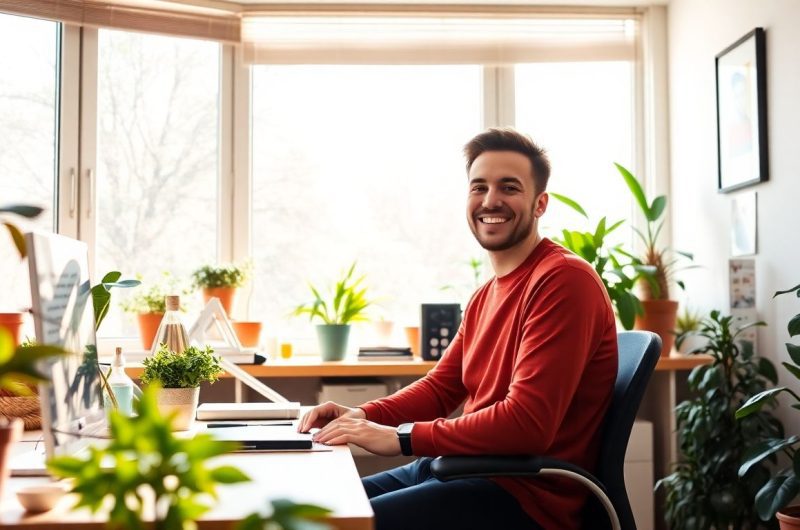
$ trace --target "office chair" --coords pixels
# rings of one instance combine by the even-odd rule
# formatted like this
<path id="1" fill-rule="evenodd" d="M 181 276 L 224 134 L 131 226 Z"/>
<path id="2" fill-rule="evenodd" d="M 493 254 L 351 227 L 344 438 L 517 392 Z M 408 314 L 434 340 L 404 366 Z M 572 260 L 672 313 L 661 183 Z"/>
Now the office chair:
<path id="1" fill-rule="evenodd" d="M 594 494 L 584 511 L 584 521 L 593 521 L 591 528 L 596 528 L 603 508 L 608 515 L 609 527 L 613 530 L 635 530 L 636 526 L 626 491 L 624 479 L 624 458 L 635 417 L 649 380 L 660 356 L 661 340 L 658 335 L 647 331 L 628 331 L 618 333 L 618 348 L 619 354 L 618 371 L 611 402 L 605 417 L 597 468 L 595 476 L 571 463 L 546 457 L 532 456 L 452 456 L 438 457 L 432 462 L 431 471 L 436 478 L 443 481 L 465 478 L 510 476 L 521 477 L 533 477 L 537 475 L 557 475 L 569 477 L 582 483 Z"/>

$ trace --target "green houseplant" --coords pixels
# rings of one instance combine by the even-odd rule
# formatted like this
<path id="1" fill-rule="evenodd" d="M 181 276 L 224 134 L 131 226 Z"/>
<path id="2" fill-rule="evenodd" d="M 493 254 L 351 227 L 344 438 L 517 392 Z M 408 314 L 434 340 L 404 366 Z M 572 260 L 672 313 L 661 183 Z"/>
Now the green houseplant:
<path id="1" fill-rule="evenodd" d="M 753 465 L 740 476 L 736 473 L 745 456 L 746 449 L 766 438 L 782 434 L 783 428 L 779 420 L 766 410 L 753 415 L 746 421 L 736 421 L 734 414 L 749 396 L 766 389 L 777 381 L 776 369 L 769 360 L 753 354 L 752 344 L 739 340 L 740 334 L 749 327 L 764 325 L 760 321 L 735 329 L 732 316 L 724 316 L 713 310 L 708 317 L 702 320 L 698 334 L 707 340 L 706 344 L 691 353 L 707 353 L 713 357 L 713 363 L 694 367 L 687 380 L 694 397 L 680 403 L 676 408 L 680 456 L 672 474 L 660 480 L 655 487 L 666 490 L 665 518 L 670 528 L 682 530 L 703 530 L 727 528 L 739 529 L 756 528 L 759 523 L 754 504 L 756 494 L 770 478 L 766 465 Z"/>
<path id="2" fill-rule="evenodd" d="M 680 263 L 680 258 L 675 257 L 676 254 L 692 260 L 692 255 L 684 252 L 673 251 L 668 247 L 660 246 L 658 241 L 664 225 L 663 215 L 666 209 L 667 199 L 665 195 L 656 196 L 649 204 L 640 182 L 622 165 L 615 162 L 615 166 L 623 178 L 641 211 L 646 221 L 646 230 L 634 229 L 644 246 L 643 256 L 636 258 L 642 264 L 653 267 L 653 273 L 642 277 L 640 282 L 641 292 L 642 311 L 637 318 L 636 328 L 649 330 L 658 334 L 662 339 L 663 345 L 662 354 L 667 355 L 671 352 L 674 341 L 672 332 L 675 328 L 678 302 L 670 298 L 670 284 Z"/>
<path id="3" fill-rule="evenodd" d="M 591 264 L 601 279 L 611 300 L 620 323 L 627 330 L 633 329 L 636 316 L 642 313 L 642 307 L 639 299 L 634 292 L 636 283 L 641 276 L 652 272 L 652 268 L 631 260 L 628 253 L 623 250 L 621 245 L 607 245 L 607 237 L 625 222 L 621 220 L 608 226 L 605 216 L 597 224 L 593 231 L 585 231 L 562 229 L 562 237 L 554 240 Z M 551 192 L 550 196 L 570 207 L 589 221 L 589 217 L 582 206 L 574 200 L 563 195 Z"/>
<path id="4" fill-rule="evenodd" d="M 166 411 L 175 413 L 175 427 L 179 430 L 187 430 L 193 425 L 196 409 L 198 404 L 200 385 L 204 382 L 214 383 L 223 371 L 210 346 L 206 346 L 203 350 L 191 345 L 182 352 L 173 352 L 162 343 L 154 356 L 145 358 L 143 362 L 144 368 L 141 378 L 143 384 L 148 385 L 157 381 L 159 385 L 158 402 Z"/>
<path id="5" fill-rule="evenodd" d="M 675 337 L 675 347 L 682 353 L 688 353 L 697 348 L 703 343 L 704 339 L 696 333 L 700 328 L 702 320 L 701 314 L 690 309 L 686 308 L 677 315 L 674 333 Z"/>
<path id="6" fill-rule="evenodd" d="M 0 391 L 6 391 L 13 395 L 27 396 L 32 394 L 29 385 L 47 381 L 46 376 L 39 371 L 38 365 L 40 361 L 66 353 L 62 348 L 53 346 L 29 344 L 15 345 L 14 339 L 9 331 L 0 326 Z M 9 472 L 7 463 L 10 456 L 10 448 L 21 436 L 23 428 L 23 422 L 20 418 L 7 419 L 0 409 L 0 498 Z"/>
<path id="7" fill-rule="evenodd" d="M 313 302 L 299 305 L 294 311 L 294 315 L 309 315 L 310 320 L 318 319 L 323 322 L 316 327 L 318 335 L 322 357 L 324 361 L 337 361 L 343 359 L 346 351 L 351 322 L 368 320 L 365 311 L 372 303 L 366 296 L 366 288 L 361 286 L 364 279 L 363 275 L 357 278 L 353 277 L 356 264 L 355 261 L 343 276 L 336 282 L 327 299 L 320 294 L 320 290 L 313 285 L 308 285 L 314 297 Z"/>
<path id="8" fill-rule="evenodd" d="M 237 289 L 245 285 L 251 274 L 251 267 L 248 263 L 244 265 L 229 264 L 215 265 L 205 265 L 192 272 L 192 282 L 194 287 L 202 290 L 205 304 L 213 297 L 218 298 L 226 312 L 230 317 Z"/>
<path id="9" fill-rule="evenodd" d="M 777 513 L 779 519 L 790 517 L 795 518 L 800 516 L 800 509 L 796 507 L 786 508 L 800 492 L 800 449 L 800 437 L 796 435 L 787 437 L 781 432 L 751 447 L 744 462 L 738 471 L 741 476 L 748 474 L 753 466 L 760 466 L 766 460 L 775 460 L 776 456 L 782 454 L 790 460 L 791 465 L 775 471 L 772 477 L 761 489 L 756 496 L 756 508 L 761 519 L 765 521 L 772 519 Z M 754 415 L 760 414 L 763 406 L 773 406 L 777 394 L 788 393 L 793 397 L 795 402 L 791 407 L 800 411 L 800 395 L 784 385 L 760 392 L 752 396 L 736 413 L 736 417 L 743 421 L 748 420 Z M 791 362 L 783 361 L 783 365 L 789 373 L 800 380 L 800 346 L 787 341 L 786 346 Z M 787 326 L 789 335 L 793 338 L 800 335 L 800 312 L 791 318 Z M 773 297 L 794 292 L 800 298 L 800 284 L 790 289 L 776 292 Z"/>
<path id="10" fill-rule="evenodd" d="M 218 485 L 247 483 L 251 479 L 237 467 L 229 465 L 209 466 L 206 460 L 229 453 L 238 447 L 233 443 L 216 441 L 209 434 L 198 434 L 192 437 L 176 437 L 173 433 L 173 419 L 160 413 L 156 397 L 158 386 L 152 385 L 146 389 L 138 405 L 138 414 L 131 418 L 114 411 L 110 416 L 110 444 L 90 446 L 86 456 L 61 456 L 48 461 L 48 468 L 55 477 L 72 479 L 72 491 L 78 498 L 77 507 L 86 507 L 93 513 L 108 510 L 108 528 L 132 530 L 180 530 L 194 528 L 193 522 L 210 509 L 209 500 L 216 499 Z M 236 528 L 243 530 L 324 530 L 329 526 L 307 519 L 323 517 L 330 511 L 314 505 L 298 504 L 283 499 L 274 501 L 269 516 L 256 513 L 246 516 Z"/>

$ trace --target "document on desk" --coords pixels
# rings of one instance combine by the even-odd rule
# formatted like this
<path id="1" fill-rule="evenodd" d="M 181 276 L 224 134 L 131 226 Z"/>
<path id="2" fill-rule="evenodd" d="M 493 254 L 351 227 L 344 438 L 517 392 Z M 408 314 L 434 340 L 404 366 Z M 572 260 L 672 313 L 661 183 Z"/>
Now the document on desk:
<path id="1" fill-rule="evenodd" d="M 273 451 L 296 450 L 306 451 L 319 450 L 326 450 L 313 443 L 310 434 L 297 432 L 295 426 L 265 425 L 251 425 L 247 426 L 207 429 L 207 433 L 219 440 L 237 442 L 241 444 L 241 451 Z"/>

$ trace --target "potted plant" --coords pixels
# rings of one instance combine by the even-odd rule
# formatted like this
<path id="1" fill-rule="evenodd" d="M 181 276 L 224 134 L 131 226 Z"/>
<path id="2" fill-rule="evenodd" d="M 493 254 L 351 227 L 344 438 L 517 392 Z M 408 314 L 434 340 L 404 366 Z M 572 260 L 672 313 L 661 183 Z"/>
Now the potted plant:
<path id="1" fill-rule="evenodd" d="M 656 489 L 663 488 L 666 492 L 664 515 L 669 528 L 684 530 L 704 530 L 730 528 L 756 528 L 759 522 L 754 505 L 756 494 L 770 478 L 766 464 L 752 465 L 742 473 L 739 468 L 749 449 L 765 438 L 779 436 L 783 431 L 782 423 L 767 410 L 754 414 L 745 421 L 736 421 L 734 413 L 748 397 L 773 385 L 778 380 L 775 368 L 769 360 L 754 355 L 752 344 L 739 340 L 741 332 L 749 327 L 764 325 L 760 321 L 734 329 L 732 316 L 723 316 L 716 310 L 701 322 L 697 333 L 707 340 L 706 344 L 691 353 L 708 353 L 713 359 L 712 363 L 693 368 L 687 381 L 693 397 L 680 403 L 676 408 L 676 415 L 680 457 L 671 474 L 657 482 Z"/>
<path id="2" fill-rule="evenodd" d="M 620 323 L 626 330 L 633 329 L 636 317 L 642 313 L 642 306 L 634 291 L 637 279 L 652 272 L 652 267 L 644 266 L 631 259 L 628 253 L 622 250 L 621 245 L 609 246 L 605 238 L 625 222 L 621 219 L 608 227 L 604 216 L 597 224 L 593 231 L 586 232 L 562 229 L 562 238 L 553 238 L 561 245 L 584 259 L 592 265 L 602 281 L 611 300 Z M 588 215 L 580 204 L 574 200 L 556 193 L 550 193 L 550 196 L 570 207 L 588 220 Z"/>
<path id="3" fill-rule="evenodd" d="M 360 286 L 365 277 L 352 278 L 357 264 L 353 263 L 349 269 L 335 285 L 326 301 L 320 293 L 320 290 L 310 284 L 314 299 L 312 303 L 299 305 L 294 311 L 294 315 L 309 315 L 310 320 L 318 319 L 323 323 L 316 326 L 323 361 L 338 361 L 343 359 L 346 352 L 351 322 L 368 320 L 365 313 L 366 308 L 373 303 L 366 298 L 366 288 Z"/>
<path id="4" fill-rule="evenodd" d="M 164 272 L 161 281 L 152 284 L 144 290 L 138 291 L 127 299 L 120 302 L 120 306 L 125 312 L 135 314 L 137 318 L 142 349 L 151 350 L 159 326 L 166 310 L 166 296 L 173 294 L 178 290 L 176 283 L 169 273 Z"/>
<path id="5" fill-rule="evenodd" d="M 676 349 L 682 354 L 686 354 L 701 347 L 704 343 L 705 339 L 697 333 L 700 329 L 702 318 L 699 313 L 695 312 L 687 308 L 677 315 L 675 328 L 674 332 Z"/>
<path id="6" fill-rule="evenodd" d="M 642 313 L 637 315 L 636 328 L 655 332 L 662 338 L 662 355 L 669 355 L 672 350 L 674 339 L 672 332 L 675 328 L 678 306 L 678 302 L 670 298 L 670 284 L 680 261 L 674 254 L 693 260 L 692 254 L 677 251 L 673 253 L 668 247 L 658 246 L 658 239 L 664 224 L 662 217 L 667 205 L 667 199 L 665 195 L 656 196 L 650 204 L 639 181 L 622 165 L 615 163 L 616 168 L 622 176 L 645 218 L 646 224 L 646 231 L 634 229 L 644 245 L 644 254 L 638 259 L 640 263 L 654 268 L 653 273 L 642 276 L 640 281 Z"/>
<path id="7" fill-rule="evenodd" d="M 755 503 L 759 516 L 765 522 L 777 516 L 782 529 L 800 529 L 800 506 L 788 506 L 800 491 L 800 449 L 800 437 L 796 435 L 786 436 L 781 432 L 757 444 L 752 445 L 748 451 L 747 458 L 739 469 L 739 475 L 743 476 L 749 473 L 753 466 L 763 466 L 765 459 L 775 463 L 777 454 L 784 454 L 792 464 L 782 469 L 774 470 L 772 476 L 757 493 Z M 785 385 L 760 392 L 754 395 L 736 412 L 736 417 L 742 421 L 748 420 L 754 415 L 759 414 L 764 406 L 773 406 L 777 395 L 785 392 L 791 395 L 795 402 L 792 406 L 796 410 L 800 409 L 800 395 Z M 800 346 L 787 341 L 786 346 L 791 361 L 782 363 L 793 377 L 800 380 Z M 788 324 L 788 333 L 791 338 L 800 335 L 800 312 L 791 318 Z M 776 292 L 773 297 L 793 292 L 800 298 L 800 284 L 790 289 Z"/>
<path id="8" fill-rule="evenodd" d="M 244 285 L 250 278 L 250 265 L 239 266 L 232 264 L 216 265 L 205 265 L 192 272 L 193 287 L 202 289 L 205 304 L 213 297 L 218 298 L 229 317 L 232 311 L 236 290 Z"/>
<path id="9" fill-rule="evenodd" d="M 30 385 L 46 381 L 45 376 L 38 370 L 37 366 L 41 360 L 66 353 L 63 349 L 58 347 L 27 344 L 20 346 L 15 346 L 11 335 L 5 328 L 0 328 L 0 390 L 13 395 L 24 396 L 31 395 Z M 0 409 L 0 497 L 2 497 L 3 486 L 9 474 L 7 463 L 10 456 L 11 446 L 20 438 L 23 428 L 23 422 L 20 418 L 7 419 Z"/>
<path id="10" fill-rule="evenodd" d="M 43 208 L 37 206 L 20 204 L 14 205 L 0 205 L 0 220 L 7 230 L 18 253 L 21 258 L 25 258 L 27 254 L 25 240 L 21 230 L 14 223 L 3 218 L 10 214 L 29 219 L 35 219 L 43 212 Z M 20 335 L 22 326 L 24 322 L 25 314 L 17 311 L 11 312 L 0 312 L 0 328 L 5 328 L 10 332 L 14 345 L 18 345 L 21 341 Z"/>
<path id="11" fill-rule="evenodd" d="M 180 430 L 188 430 L 193 424 L 199 397 L 200 384 L 204 382 L 214 383 L 223 371 L 217 358 L 213 356 L 213 349 L 207 345 L 203 350 L 192 345 L 182 352 L 174 352 L 162 344 L 154 356 L 143 359 L 144 369 L 141 377 L 142 383 L 147 385 L 158 380 L 160 386 L 158 397 L 159 405 L 166 411 L 175 413 L 175 429 Z"/>
<path id="12" fill-rule="evenodd" d="M 128 417 L 115 411 L 110 414 L 110 440 L 108 444 L 90 445 L 86 453 L 79 456 L 60 456 L 48 461 L 48 469 L 55 477 L 70 480 L 71 491 L 77 498 L 76 508 L 85 507 L 93 513 L 107 509 L 109 527 L 136 530 L 151 528 L 158 530 L 181 530 L 197 527 L 191 524 L 211 508 L 209 500 L 216 500 L 218 485 L 246 483 L 252 480 L 237 467 L 224 464 L 209 467 L 207 461 L 237 449 L 237 443 L 215 441 L 211 435 L 201 433 L 191 437 L 175 436 L 171 417 L 162 415 L 157 404 L 157 385 L 153 385 L 144 391 L 135 416 Z M 331 511 L 315 505 L 297 504 L 285 499 L 272 501 L 271 514 L 251 513 L 236 526 L 239 530 L 262 530 L 267 528 L 278 530 L 323 530 L 330 527 L 312 520 L 324 516 Z"/>

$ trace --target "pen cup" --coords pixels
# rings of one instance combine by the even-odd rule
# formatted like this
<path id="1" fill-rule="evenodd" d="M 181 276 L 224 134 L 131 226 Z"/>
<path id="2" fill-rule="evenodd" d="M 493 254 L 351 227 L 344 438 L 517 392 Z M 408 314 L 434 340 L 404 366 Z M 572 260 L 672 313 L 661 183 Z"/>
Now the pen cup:
<path id="1" fill-rule="evenodd" d="M 293 352 L 293 348 L 291 343 L 286 342 L 282 342 L 279 347 L 280 353 L 281 358 L 286 359 L 291 358 Z"/>

